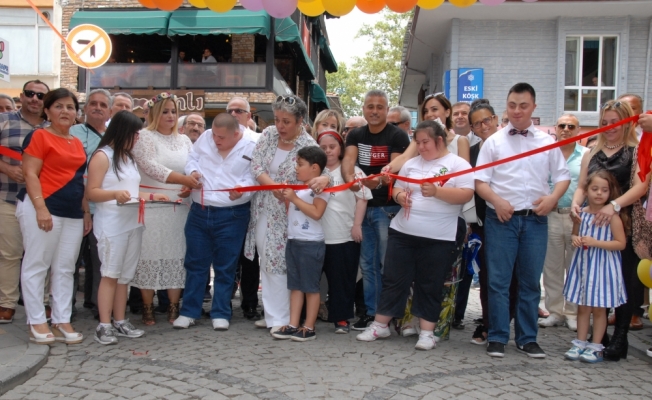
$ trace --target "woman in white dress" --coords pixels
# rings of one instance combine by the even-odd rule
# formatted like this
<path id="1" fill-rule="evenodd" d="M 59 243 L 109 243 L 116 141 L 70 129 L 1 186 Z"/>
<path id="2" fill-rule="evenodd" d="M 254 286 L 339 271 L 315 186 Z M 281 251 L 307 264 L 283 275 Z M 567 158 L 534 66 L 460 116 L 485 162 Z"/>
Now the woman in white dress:
<path id="1" fill-rule="evenodd" d="M 154 291 L 167 289 L 170 304 L 167 311 L 167 320 L 172 323 L 178 316 L 180 295 L 185 283 L 184 257 L 186 248 L 185 244 L 184 227 L 189 210 L 185 205 L 174 207 L 167 205 L 153 205 L 146 208 L 145 217 L 145 224 L 147 228 L 143 234 L 141 254 L 136 273 L 131 285 L 141 289 L 143 300 L 143 323 L 150 325 L 155 324 L 153 304 Z M 179 134 L 177 128 L 177 109 L 175 97 L 167 93 L 162 93 L 148 102 L 150 124 L 140 132 L 139 140 L 134 147 L 133 153 L 141 175 L 141 191 L 146 192 L 164 191 L 171 201 L 177 201 L 183 187 L 197 189 L 201 185 L 194 177 L 184 175 L 184 169 L 192 144 L 187 136 Z M 158 189 L 147 189 L 148 185 Z M 186 191 L 185 198 L 190 193 Z"/>

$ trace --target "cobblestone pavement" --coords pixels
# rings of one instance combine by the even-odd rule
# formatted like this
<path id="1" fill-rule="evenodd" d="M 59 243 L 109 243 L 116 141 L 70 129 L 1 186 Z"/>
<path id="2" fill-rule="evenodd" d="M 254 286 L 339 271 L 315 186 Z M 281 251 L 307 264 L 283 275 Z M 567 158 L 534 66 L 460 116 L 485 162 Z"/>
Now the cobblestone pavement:
<path id="1" fill-rule="evenodd" d="M 643 355 L 633 354 L 617 363 L 586 364 L 565 361 L 562 357 L 575 333 L 563 327 L 540 329 L 538 341 L 549 356 L 543 360 L 533 360 L 517 352 L 511 340 L 504 359 L 492 359 L 486 355 L 484 346 L 471 345 L 469 341 L 475 327 L 471 321 L 479 316 L 478 291 L 472 289 L 466 317 L 465 331 L 453 331 L 450 340 L 441 342 L 435 350 L 423 352 L 414 349 L 415 337 L 403 338 L 393 334 L 391 338 L 370 343 L 356 342 L 354 334 L 334 335 L 331 324 L 320 322 L 317 326 L 317 341 L 302 343 L 273 340 L 267 330 L 256 329 L 250 321 L 245 320 L 234 302 L 235 313 L 229 331 L 214 332 L 209 319 L 202 319 L 198 325 L 187 330 L 175 330 L 159 315 L 157 326 L 145 328 L 148 334 L 139 339 L 121 339 L 117 346 L 102 346 L 91 340 L 96 323 L 87 310 L 81 309 L 74 325 L 87 337 L 81 345 L 66 346 L 60 343 L 53 346 L 47 363 L 32 379 L 3 395 L 1 399 L 51 399 L 70 398 L 93 399 L 287 399 L 310 398 L 423 399 L 456 398 L 527 399 L 531 398 L 636 399 L 652 398 L 651 366 Z M 652 335 L 652 325 L 647 323 L 644 336 Z M 24 312 L 14 323 L 25 323 Z M 135 326 L 142 327 L 139 317 L 133 319 Z"/>

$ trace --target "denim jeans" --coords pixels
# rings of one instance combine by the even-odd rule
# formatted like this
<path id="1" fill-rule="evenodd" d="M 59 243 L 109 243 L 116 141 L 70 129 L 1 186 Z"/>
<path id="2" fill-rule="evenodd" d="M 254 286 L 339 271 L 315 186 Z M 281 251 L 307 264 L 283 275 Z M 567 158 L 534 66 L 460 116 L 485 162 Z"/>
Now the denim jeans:
<path id="1" fill-rule="evenodd" d="M 488 341 L 507 344 L 510 332 L 509 291 L 512 274 L 515 273 L 518 281 L 516 303 L 515 328 L 515 341 L 518 346 L 537 341 L 538 325 L 538 307 L 541 292 L 540 281 L 546 253 L 548 232 L 547 217 L 534 215 L 526 216 L 512 216 L 509 221 L 501 223 L 493 209 L 488 208 L 485 223 L 485 230 L 488 288 L 489 320 Z"/>
<path id="2" fill-rule="evenodd" d="M 185 227 L 185 234 L 187 247 L 184 264 L 186 271 L 186 282 L 180 314 L 187 317 L 197 319 L 201 318 L 202 306 L 208 274 L 212 263 L 215 275 L 214 282 L 214 292 L 210 315 L 212 319 L 220 318 L 230 320 L 232 313 L 230 303 L 237 265 L 248 224 L 250 215 L 250 203 L 229 207 L 222 207 L 202 206 L 193 202 Z"/>
<path id="3" fill-rule="evenodd" d="M 382 270 L 387 246 L 388 230 L 391 220 L 390 215 L 394 215 L 399 212 L 401 206 L 374 207 L 368 207 L 362 225 L 362 231 L 363 239 L 361 244 L 360 263 L 363 279 L 365 305 L 366 305 L 368 315 L 375 315 L 380 296 L 380 292 L 382 288 Z"/>

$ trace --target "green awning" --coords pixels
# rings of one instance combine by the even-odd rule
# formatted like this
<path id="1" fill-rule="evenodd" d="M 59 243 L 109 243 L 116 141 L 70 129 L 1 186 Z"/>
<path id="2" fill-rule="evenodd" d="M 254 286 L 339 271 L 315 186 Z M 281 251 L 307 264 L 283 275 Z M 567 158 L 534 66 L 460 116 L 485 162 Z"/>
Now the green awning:
<path id="1" fill-rule="evenodd" d="M 316 82 L 311 82 L 310 90 L 309 92 L 311 101 L 318 104 L 321 103 L 327 108 L 331 108 L 327 98 L 326 94 L 319 84 L 315 83 Z"/>
<path id="2" fill-rule="evenodd" d="M 150 11 L 78 11 L 74 13 L 70 21 L 69 29 L 82 24 L 92 24 L 98 26 L 110 34 L 141 35 L 149 35 L 153 34 L 166 35 L 168 30 L 168 23 L 171 13 L 164 11 Z"/>
<path id="3" fill-rule="evenodd" d="M 207 35 L 230 34 L 260 34 L 269 37 L 270 33 L 270 16 L 264 11 L 252 11 L 241 9 L 237 9 L 224 13 L 217 13 L 210 10 L 178 10 L 173 12 L 169 21 L 168 36 L 181 35 Z"/>
<path id="4" fill-rule="evenodd" d="M 324 56 L 321 59 L 323 62 L 324 67 L 328 72 L 333 73 L 338 71 L 338 66 L 336 61 L 333 55 L 327 42 L 325 37 L 321 36 L 319 40 L 319 46 Z"/>
<path id="5" fill-rule="evenodd" d="M 304 80 L 311 80 L 315 78 L 315 72 L 313 64 L 303 44 L 299 30 L 296 24 L 290 17 L 282 19 L 275 19 L 275 42 L 289 42 L 295 49 L 298 53 L 300 51 L 304 58 L 299 57 L 299 75 Z"/>

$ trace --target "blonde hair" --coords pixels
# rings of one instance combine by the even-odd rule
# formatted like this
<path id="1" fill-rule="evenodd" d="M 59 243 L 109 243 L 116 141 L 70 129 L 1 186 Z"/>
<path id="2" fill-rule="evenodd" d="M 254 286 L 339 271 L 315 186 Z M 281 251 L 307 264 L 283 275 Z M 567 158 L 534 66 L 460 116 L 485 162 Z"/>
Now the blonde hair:
<path id="1" fill-rule="evenodd" d="M 333 116 L 336 120 L 336 129 L 337 133 L 341 135 L 344 123 L 342 116 L 337 111 L 333 110 L 326 109 L 317 114 L 315 118 L 312 129 L 312 135 L 315 140 L 318 136 L 318 125 L 325 120 Z"/>
<path id="2" fill-rule="evenodd" d="M 155 102 L 153 106 L 150 106 L 149 111 L 147 118 L 148 124 L 147 129 L 151 131 L 157 131 L 159 123 L 160 116 L 162 115 L 163 109 L 167 102 L 173 102 L 175 111 L 177 111 L 177 104 L 175 98 L 168 98 L 163 100 Z M 173 134 L 178 134 L 178 119 L 175 119 L 175 123 L 172 129 Z"/>
<path id="3" fill-rule="evenodd" d="M 621 120 L 626 119 L 634 115 L 630 106 L 625 102 L 614 100 L 610 100 L 604 104 L 600 111 L 599 121 L 601 122 L 604 116 L 607 111 L 612 111 L 616 112 Z M 623 139 L 626 147 L 636 147 L 639 142 L 636 133 L 634 124 L 630 122 L 623 125 L 624 134 Z M 590 157 L 592 157 L 604 148 L 606 141 L 603 133 L 599 133 L 597 140 L 597 143 L 590 153 Z"/>

